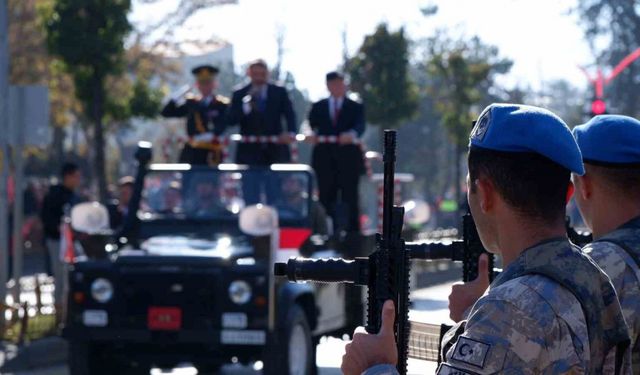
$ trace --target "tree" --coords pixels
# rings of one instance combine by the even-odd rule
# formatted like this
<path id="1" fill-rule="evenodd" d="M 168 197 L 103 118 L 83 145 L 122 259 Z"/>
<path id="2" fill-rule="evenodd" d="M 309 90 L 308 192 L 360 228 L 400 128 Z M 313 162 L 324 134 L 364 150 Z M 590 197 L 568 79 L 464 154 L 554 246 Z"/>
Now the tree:
<path id="1" fill-rule="evenodd" d="M 483 106 L 493 101 L 491 93 L 495 85 L 495 76 L 509 72 L 512 65 L 510 60 L 500 57 L 497 47 L 485 44 L 477 37 L 466 40 L 462 39 L 454 41 L 440 31 L 428 43 L 428 59 L 425 64 L 426 71 L 434 78 L 434 84 L 429 90 L 436 103 L 435 107 L 442 117 L 442 123 L 448 134 L 455 148 L 455 171 L 454 180 L 457 202 L 462 201 L 461 186 L 461 170 L 463 153 L 467 146 L 472 122 L 478 115 Z"/>
<path id="2" fill-rule="evenodd" d="M 65 68 L 73 78 L 77 98 L 82 102 L 84 110 L 92 125 L 95 155 L 94 166 L 100 199 L 104 201 L 107 197 L 105 166 L 104 139 L 104 130 L 103 123 L 108 95 L 105 83 L 110 76 L 117 76 L 123 72 L 124 39 L 131 29 L 127 16 L 131 5 L 130 0 L 56 0 L 52 13 L 47 23 L 47 43 L 50 52 L 59 57 L 65 63 Z"/>
<path id="3" fill-rule="evenodd" d="M 172 11 L 160 19 L 160 21 L 152 25 L 142 32 L 143 34 L 148 35 L 158 32 L 163 34 L 162 40 L 163 39 L 170 37 L 174 31 L 184 24 L 197 13 L 201 11 L 212 7 L 230 4 L 237 4 L 238 0 L 179 0 Z M 144 4 L 152 4 L 163 0 L 138 0 L 139 3 Z"/>
<path id="4" fill-rule="evenodd" d="M 367 118 L 371 123 L 386 127 L 396 127 L 413 116 L 417 107 L 417 91 L 415 86 L 409 78 L 409 42 L 405 37 L 403 29 L 390 33 L 386 24 L 379 24 L 373 34 L 366 36 L 362 45 L 356 55 L 348 61 L 348 73 L 350 77 L 352 90 L 360 94 L 366 106 Z"/>
<path id="5" fill-rule="evenodd" d="M 59 60 L 49 56 L 46 46 L 46 40 L 43 20 L 51 9 L 53 5 L 51 0 L 10 0 L 8 3 L 10 20 L 9 24 L 10 66 L 10 83 L 16 85 L 30 85 L 34 84 L 47 86 L 49 90 L 50 110 L 50 124 L 52 128 L 53 138 L 52 146 L 37 154 L 45 162 L 47 174 L 57 170 L 64 158 L 63 142 L 64 138 L 64 129 L 74 116 L 80 112 L 79 102 L 75 98 L 73 94 L 74 89 L 72 79 L 63 69 Z"/>
<path id="6" fill-rule="evenodd" d="M 627 55 L 640 47 L 640 8 L 637 1 L 623 0 L 579 0 L 576 9 L 584 28 L 585 36 L 594 54 L 597 58 L 598 65 L 607 65 L 613 68 Z M 609 108 L 614 111 L 636 117 L 640 115 L 640 110 L 637 104 L 640 100 L 640 62 L 635 62 L 630 65 L 605 88 L 605 96 Z"/>

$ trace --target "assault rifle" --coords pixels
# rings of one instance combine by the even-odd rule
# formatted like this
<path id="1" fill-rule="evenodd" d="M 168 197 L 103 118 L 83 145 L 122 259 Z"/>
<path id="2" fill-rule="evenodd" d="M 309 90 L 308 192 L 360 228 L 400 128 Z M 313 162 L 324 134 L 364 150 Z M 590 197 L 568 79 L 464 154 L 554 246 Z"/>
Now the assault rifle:
<path id="1" fill-rule="evenodd" d="M 409 279 L 410 259 L 447 259 L 463 262 L 463 281 L 470 281 L 477 277 L 478 256 L 484 252 L 470 214 L 465 215 L 463 224 L 463 239 L 449 242 L 407 243 L 400 237 L 402 230 L 404 209 L 393 205 L 394 195 L 394 180 L 396 137 L 395 131 L 386 130 L 384 134 L 384 153 L 383 158 L 384 170 L 383 217 L 382 233 L 376 235 L 376 249 L 367 257 L 358 257 L 352 260 L 348 260 L 337 258 L 317 259 L 292 258 L 286 263 L 276 263 L 274 267 L 274 275 L 287 277 L 290 282 L 302 282 L 306 281 L 349 283 L 368 287 L 367 316 L 366 332 L 376 333 L 380 330 L 382 306 L 386 300 L 393 300 L 396 311 L 396 318 L 394 329 L 398 354 L 397 368 L 400 374 L 406 374 L 408 357 L 438 362 L 441 337 L 449 328 L 443 325 L 434 325 L 409 321 Z M 493 257 L 490 255 L 489 269 L 493 270 Z"/>

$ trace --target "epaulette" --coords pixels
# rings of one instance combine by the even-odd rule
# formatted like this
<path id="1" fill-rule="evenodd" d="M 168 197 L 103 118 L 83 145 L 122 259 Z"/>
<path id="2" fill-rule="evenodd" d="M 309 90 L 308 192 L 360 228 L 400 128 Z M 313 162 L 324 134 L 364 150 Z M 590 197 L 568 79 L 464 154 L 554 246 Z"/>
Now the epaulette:
<path id="1" fill-rule="evenodd" d="M 192 100 L 199 101 L 201 98 L 201 96 L 193 93 L 187 93 L 185 96 L 185 100 Z"/>
<path id="2" fill-rule="evenodd" d="M 216 95 L 216 97 L 215 97 L 217 101 L 222 103 L 224 104 L 228 104 L 230 103 L 230 99 L 228 97 L 221 95 Z"/>

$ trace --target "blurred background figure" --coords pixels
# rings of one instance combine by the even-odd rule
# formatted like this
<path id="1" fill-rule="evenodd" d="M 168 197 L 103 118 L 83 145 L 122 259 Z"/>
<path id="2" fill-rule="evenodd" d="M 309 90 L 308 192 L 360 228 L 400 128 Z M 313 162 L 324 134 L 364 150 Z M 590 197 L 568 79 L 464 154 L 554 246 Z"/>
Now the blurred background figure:
<path id="1" fill-rule="evenodd" d="M 124 176 L 118 182 L 118 187 L 117 198 L 111 202 L 106 206 L 109 212 L 110 228 L 115 229 L 120 228 L 123 224 L 128 213 L 128 207 L 133 191 L 134 182 L 135 182 L 134 178 L 130 176 Z"/>
<path id="2" fill-rule="evenodd" d="M 346 97 L 347 88 L 344 77 L 340 72 L 331 72 L 326 75 L 326 83 L 330 96 L 313 104 L 309 116 L 309 124 L 315 135 L 330 136 L 338 136 L 338 143 L 318 144 L 314 147 L 312 157 L 312 165 L 318 177 L 319 199 L 333 219 L 337 229 L 356 233 L 360 231 L 359 214 L 359 183 L 360 177 L 365 171 L 361 148 L 355 143 L 365 131 L 365 121 L 363 105 Z M 316 138 L 311 136 L 309 141 L 314 142 Z"/>
<path id="3" fill-rule="evenodd" d="M 214 136 L 222 133 L 228 104 L 228 99 L 215 93 L 217 86 L 216 77 L 220 69 L 211 65 L 202 65 L 194 68 L 192 72 L 196 79 L 196 86 L 199 93 L 195 95 L 190 92 L 190 87 L 186 86 L 179 92 L 166 104 L 161 113 L 163 117 L 186 117 L 186 132 L 189 138 L 180 155 L 179 162 L 197 165 L 218 165 L 222 159 L 222 151 L 221 144 L 214 141 Z"/>
<path id="4" fill-rule="evenodd" d="M 61 220 L 66 210 L 68 210 L 74 205 L 80 202 L 81 198 L 76 193 L 82 182 L 82 176 L 78 165 L 69 162 L 64 164 L 61 169 L 60 176 L 60 183 L 56 185 L 51 186 L 44 198 L 40 215 L 44 227 L 46 246 L 48 252 L 51 269 L 54 279 L 55 286 L 54 299 L 56 307 L 56 311 L 62 311 L 64 266 L 62 259 L 60 245 L 60 232 Z"/>
<path id="5" fill-rule="evenodd" d="M 199 176 L 196 175 L 191 182 L 190 190 L 185 202 L 185 211 L 188 216 L 203 218 L 211 218 L 228 212 L 222 203 L 219 184 L 215 176 L 208 174 L 203 174 Z"/>
<path id="6" fill-rule="evenodd" d="M 291 160 L 288 144 L 294 141 L 294 137 L 297 132 L 296 118 L 291 101 L 285 88 L 269 82 L 269 71 L 265 60 L 255 60 L 248 65 L 247 73 L 251 82 L 244 87 L 234 92 L 228 119 L 228 126 L 240 125 L 240 135 L 262 135 L 279 136 L 280 144 L 258 144 L 240 143 L 237 148 L 235 163 L 253 165 L 269 165 L 275 163 L 285 163 Z M 285 122 L 283 127 L 283 118 Z"/>

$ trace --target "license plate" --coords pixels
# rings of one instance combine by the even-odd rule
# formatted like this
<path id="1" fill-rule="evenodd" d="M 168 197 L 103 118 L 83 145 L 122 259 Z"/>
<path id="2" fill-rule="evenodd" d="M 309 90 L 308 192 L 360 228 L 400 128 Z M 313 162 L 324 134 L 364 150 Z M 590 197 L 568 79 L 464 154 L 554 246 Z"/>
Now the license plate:
<path id="1" fill-rule="evenodd" d="M 222 313 L 222 328 L 238 328 L 242 329 L 247 327 L 248 324 L 247 319 L 247 315 L 244 313 Z"/>
<path id="2" fill-rule="evenodd" d="M 107 326 L 108 322 L 108 315 L 106 311 L 102 310 L 85 310 L 83 313 L 83 322 L 85 326 L 90 327 L 103 327 Z"/>
<path id="3" fill-rule="evenodd" d="M 246 345 L 264 345 L 266 341 L 266 335 L 264 331 L 252 330 L 221 330 L 221 344 Z"/>
<path id="4" fill-rule="evenodd" d="M 180 308 L 172 307 L 150 307 L 148 311 L 148 328 L 151 330 L 166 330 L 173 331 L 181 329 L 182 312 Z"/>

